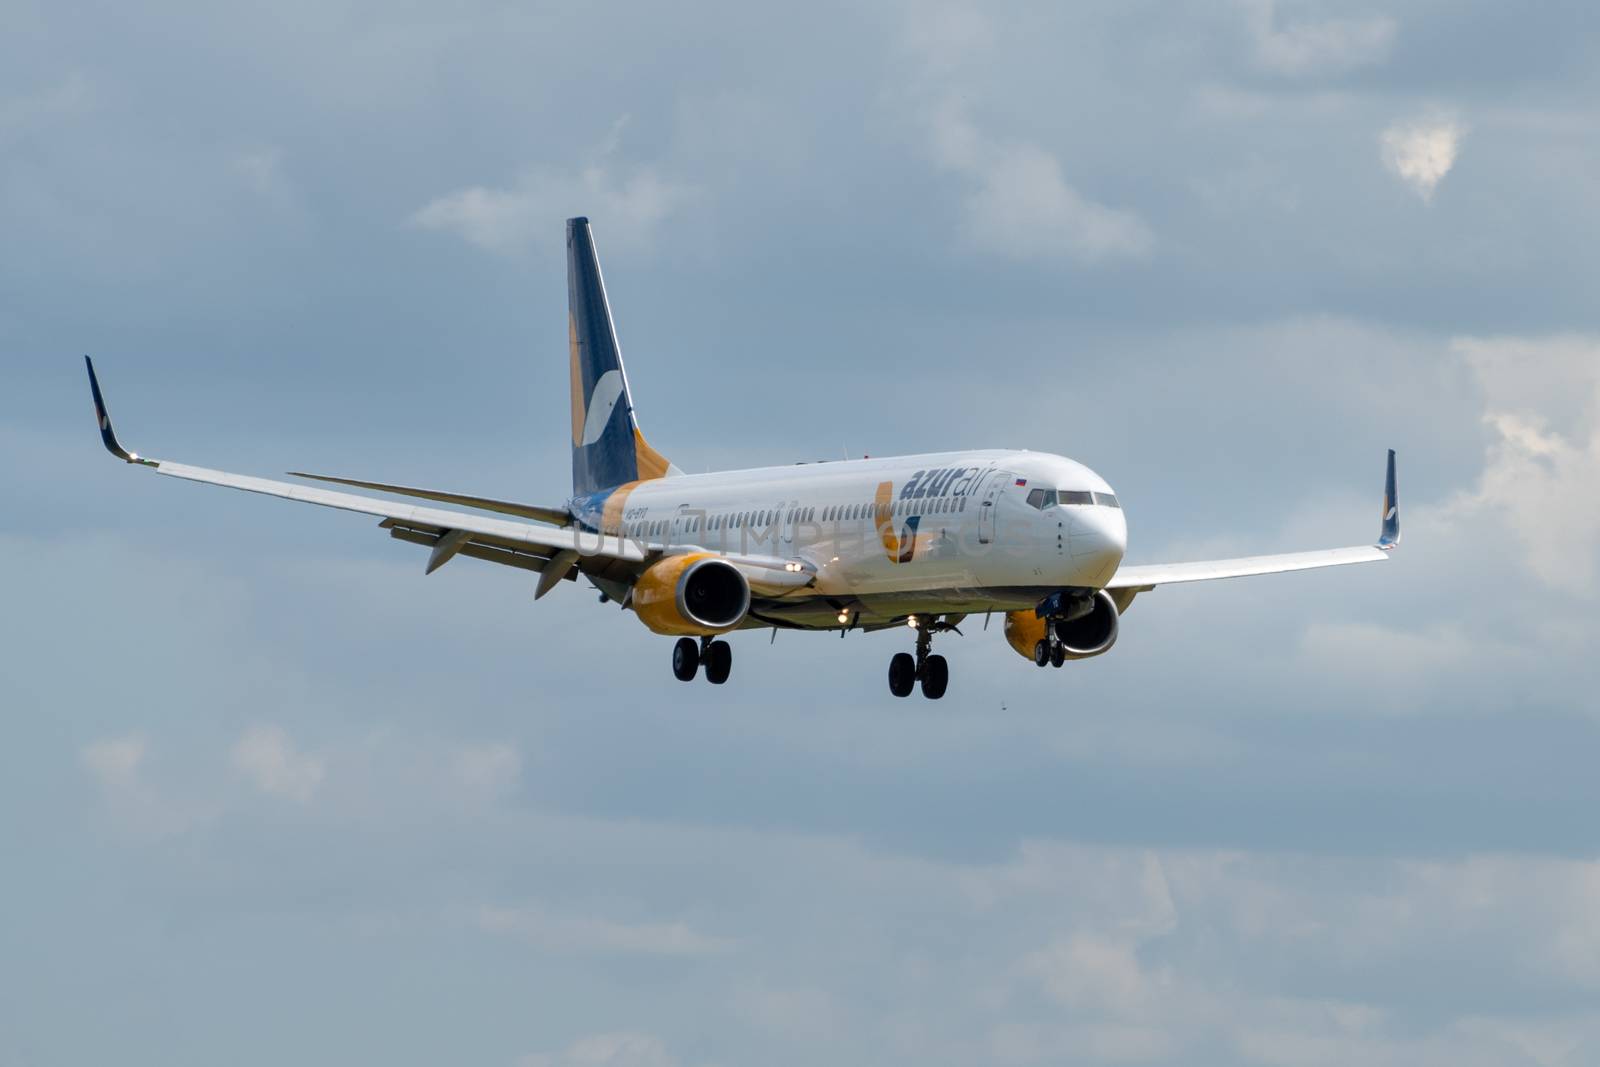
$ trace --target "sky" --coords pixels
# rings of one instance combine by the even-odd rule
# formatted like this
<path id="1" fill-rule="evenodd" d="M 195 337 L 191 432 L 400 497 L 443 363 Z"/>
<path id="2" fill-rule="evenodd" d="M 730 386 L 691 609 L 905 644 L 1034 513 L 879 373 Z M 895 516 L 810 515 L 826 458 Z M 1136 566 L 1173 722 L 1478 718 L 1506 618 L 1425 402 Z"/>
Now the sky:
<path id="1" fill-rule="evenodd" d="M 1578 1065 L 1600 1062 L 1600 708 L 1600 271 L 1600 27 L 1586 4 L 1217 2 L 556 5 L 302 2 L 249 7 L 0 2 L 0 578 L 0 856 L 0 1064 L 455 1063 L 509 1067 L 725 1067 L 833 1064 Z M 424 578 L 425 554 L 356 517 L 151 477 L 108 460 L 94 431 L 80 355 L 94 354 L 123 443 L 146 454 L 253 474 L 314 470 L 551 504 L 569 493 L 563 219 L 591 217 L 644 430 L 684 470 L 958 448 L 1023 447 L 1072 455 L 1109 479 L 1127 508 L 1131 563 L 1363 544 L 1377 535 L 1384 449 L 1398 450 L 1405 544 L 1386 565 L 1158 590 L 1138 597 L 1110 655 L 1040 672 L 975 619 L 938 642 L 953 671 L 944 701 L 894 700 L 882 679 L 906 635 L 738 634 L 728 686 L 674 682 L 669 644 L 573 583 L 534 604 L 532 576 L 465 559 Z"/>

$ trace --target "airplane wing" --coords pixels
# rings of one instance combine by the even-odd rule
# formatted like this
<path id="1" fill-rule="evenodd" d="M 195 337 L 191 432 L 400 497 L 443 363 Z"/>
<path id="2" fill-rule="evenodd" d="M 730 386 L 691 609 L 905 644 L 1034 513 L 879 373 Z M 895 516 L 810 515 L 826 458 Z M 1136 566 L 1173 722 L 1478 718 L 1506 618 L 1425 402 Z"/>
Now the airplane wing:
<path id="1" fill-rule="evenodd" d="M 630 584 L 642 569 L 665 554 L 695 550 L 694 546 L 663 544 L 578 529 L 565 511 L 510 503 L 485 498 L 323 476 L 302 476 L 510 513 L 569 524 L 559 528 L 373 498 L 150 458 L 124 449 L 114 433 L 91 360 L 85 356 L 98 423 L 104 446 L 116 457 L 167 476 L 380 517 L 380 524 L 393 538 L 433 548 L 424 572 L 430 574 L 459 554 L 541 573 L 534 598 L 542 597 L 561 579 L 575 579 L 577 572 Z M 812 584 L 816 567 L 802 560 L 719 552 L 719 556 L 743 572 L 755 594 L 780 597 Z"/>
<path id="2" fill-rule="evenodd" d="M 426 569 L 430 574 L 458 553 L 542 572 L 537 594 L 541 595 L 562 578 L 575 578 L 574 567 L 589 573 L 611 573 L 607 576 L 632 578 L 643 563 L 660 556 L 661 550 L 632 539 L 578 530 L 571 527 L 559 528 L 378 499 L 145 457 L 123 448 L 112 427 L 92 362 L 85 356 L 101 436 L 107 451 L 129 463 L 152 469 L 162 475 L 380 517 L 380 525 L 397 538 L 434 547 Z M 479 498 L 434 494 L 455 502 L 468 503 Z M 354 483 L 386 488 L 377 483 Z"/>
<path id="3" fill-rule="evenodd" d="M 1388 451 L 1382 529 L 1376 544 L 1314 551 L 1183 563 L 1121 566 L 1106 587 L 1109 591 L 1123 590 L 1132 593 L 1148 591 L 1160 585 L 1278 573 L 1384 560 L 1399 543 L 1400 535 L 1395 462 L 1395 451 Z"/>
<path id="4" fill-rule="evenodd" d="M 291 471 L 289 476 L 368 489 L 382 492 L 514 515 L 558 526 L 569 526 L 573 521 L 567 509 L 505 501 L 486 497 L 333 476 Z"/>

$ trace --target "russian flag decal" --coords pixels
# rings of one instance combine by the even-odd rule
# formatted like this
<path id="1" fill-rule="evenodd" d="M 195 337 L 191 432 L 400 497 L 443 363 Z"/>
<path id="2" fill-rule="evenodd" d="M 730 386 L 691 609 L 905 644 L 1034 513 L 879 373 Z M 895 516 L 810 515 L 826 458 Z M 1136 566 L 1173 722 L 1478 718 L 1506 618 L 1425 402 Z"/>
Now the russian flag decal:
<path id="1" fill-rule="evenodd" d="M 1017 478 L 1015 481 L 1015 485 L 1019 487 L 1026 486 L 1027 482 L 1026 478 Z"/>

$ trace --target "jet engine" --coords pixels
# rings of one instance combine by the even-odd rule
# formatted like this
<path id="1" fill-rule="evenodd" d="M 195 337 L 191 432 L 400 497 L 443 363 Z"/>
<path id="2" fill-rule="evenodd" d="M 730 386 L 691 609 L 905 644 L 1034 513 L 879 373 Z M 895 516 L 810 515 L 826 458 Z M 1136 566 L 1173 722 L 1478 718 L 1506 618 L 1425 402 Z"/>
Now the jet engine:
<path id="1" fill-rule="evenodd" d="M 634 586 L 631 605 L 642 622 L 655 633 L 669 635 L 708 635 L 726 632 L 737 626 L 748 612 L 751 600 L 749 583 L 741 572 L 731 564 L 710 554 L 701 553 L 665 557 L 645 570 Z"/>
<path id="2" fill-rule="evenodd" d="M 1026 658 L 1034 660 L 1036 644 L 1047 637 L 1047 626 L 1053 626 L 1055 638 L 1061 642 L 1067 659 L 1083 659 L 1103 654 L 1115 644 L 1119 630 L 1119 612 L 1110 594 L 1101 590 L 1066 617 L 1049 620 L 1039 618 L 1032 610 L 1007 613 L 1004 626 L 1005 637 L 1013 649 Z"/>

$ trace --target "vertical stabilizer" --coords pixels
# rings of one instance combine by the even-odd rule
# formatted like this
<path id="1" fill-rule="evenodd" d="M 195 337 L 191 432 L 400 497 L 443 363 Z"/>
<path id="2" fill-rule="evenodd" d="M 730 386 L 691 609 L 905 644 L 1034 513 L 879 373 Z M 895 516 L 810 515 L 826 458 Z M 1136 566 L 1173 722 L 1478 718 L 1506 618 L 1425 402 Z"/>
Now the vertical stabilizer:
<path id="1" fill-rule="evenodd" d="M 569 332 L 574 495 L 588 495 L 631 482 L 659 478 L 673 471 L 667 460 L 649 446 L 638 429 L 614 327 L 588 220 L 581 217 L 567 220 L 567 250 L 569 293 Z"/>

